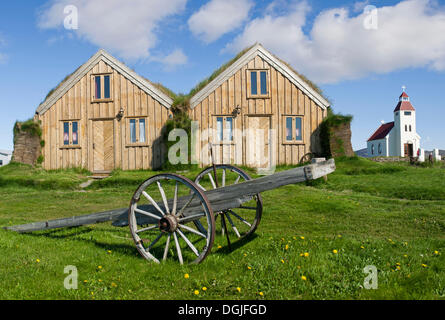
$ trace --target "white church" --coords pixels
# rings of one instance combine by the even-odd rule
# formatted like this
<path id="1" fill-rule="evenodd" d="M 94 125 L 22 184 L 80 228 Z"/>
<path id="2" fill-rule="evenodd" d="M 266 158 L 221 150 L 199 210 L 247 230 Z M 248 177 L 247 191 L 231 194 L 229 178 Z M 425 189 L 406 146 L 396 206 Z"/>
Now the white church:
<path id="1" fill-rule="evenodd" d="M 421 137 L 417 134 L 416 127 L 416 112 L 410 101 L 410 99 L 403 87 L 403 93 L 400 95 L 398 104 L 394 110 L 394 121 L 392 122 L 382 124 L 367 141 L 367 149 L 368 157 L 385 156 L 412 157 L 417 156 L 420 149 L 420 141 Z"/>

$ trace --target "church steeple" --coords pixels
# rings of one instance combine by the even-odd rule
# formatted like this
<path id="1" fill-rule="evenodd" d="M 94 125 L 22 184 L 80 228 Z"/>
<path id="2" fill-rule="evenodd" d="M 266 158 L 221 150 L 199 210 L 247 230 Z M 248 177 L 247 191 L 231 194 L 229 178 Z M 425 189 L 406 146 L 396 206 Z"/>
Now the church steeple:
<path id="1" fill-rule="evenodd" d="M 405 92 L 406 88 L 404 85 L 403 88 L 402 86 L 403 91 L 399 98 L 399 101 L 394 111 L 395 112 L 402 111 L 400 110 L 409 111 L 415 111 L 415 110 L 410 101 L 410 99 L 407 93 Z"/>

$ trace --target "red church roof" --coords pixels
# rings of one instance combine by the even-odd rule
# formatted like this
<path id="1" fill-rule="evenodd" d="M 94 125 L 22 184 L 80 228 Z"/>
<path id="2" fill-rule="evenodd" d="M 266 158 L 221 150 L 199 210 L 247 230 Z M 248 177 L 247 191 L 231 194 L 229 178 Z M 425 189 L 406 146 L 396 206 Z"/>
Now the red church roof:
<path id="1" fill-rule="evenodd" d="M 394 126 L 394 122 L 388 122 L 390 123 L 382 124 L 376 131 L 368 140 L 368 141 L 372 141 L 382 139 L 386 137 L 392 129 Z"/>
<path id="2" fill-rule="evenodd" d="M 399 102 L 394 110 L 394 112 L 401 111 L 415 111 L 414 107 L 412 105 L 409 100 L 410 99 L 404 100 L 401 99 L 404 98 L 409 98 L 409 96 L 405 93 L 407 92 L 403 92 L 400 96 L 399 98 Z"/>
<path id="3" fill-rule="evenodd" d="M 407 92 L 403 92 L 400 96 L 399 98 L 404 97 L 410 97 L 405 93 Z"/>
<path id="4" fill-rule="evenodd" d="M 414 107 L 412 105 L 409 101 L 400 101 L 397 105 L 395 109 L 394 108 L 394 112 L 401 111 L 399 110 L 406 111 L 415 111 Z"/>

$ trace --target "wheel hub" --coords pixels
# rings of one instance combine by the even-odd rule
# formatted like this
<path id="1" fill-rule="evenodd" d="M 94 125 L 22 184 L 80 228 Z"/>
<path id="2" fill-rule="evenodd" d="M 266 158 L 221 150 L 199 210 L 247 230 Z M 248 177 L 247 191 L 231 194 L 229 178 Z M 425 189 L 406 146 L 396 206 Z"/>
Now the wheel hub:
<path id="1" fill-rule="evenodd" d="M 159 227 L 162 232 L 175 232 L 178 227 L 179 223 L 177 217 L 173 215 L 165 215 L 159 222 Z"/>

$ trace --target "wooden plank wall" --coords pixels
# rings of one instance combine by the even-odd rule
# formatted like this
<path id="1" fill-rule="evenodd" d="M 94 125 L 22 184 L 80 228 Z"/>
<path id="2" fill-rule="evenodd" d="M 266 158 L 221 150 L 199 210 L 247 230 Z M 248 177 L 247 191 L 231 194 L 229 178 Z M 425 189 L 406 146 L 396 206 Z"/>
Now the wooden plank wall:
<path id="1" fill-rule="evenodd" d="M 270 115 L 272 120 L 271 126 L 275 133 L 276 157 L 277 164 L 298 164 L 300 160 L 306 153 L 311 152 L 311 137 L 322 121 L 327 115 L 327 111 L 316 105 L 313 101 L 276 69 L 270 65 L 260 57 L 256 56 L 210 94 L 190 112 L 192 119 L 199 122 L 201 131 L 206 132 L 214 126 L 214 115 L 229 115 L 238 104 L 241 108 L 241 114 L 234 120 L 234 128 L 241 132 L 246 126 L 246 115 Z M 269 69 L 271 98 L 263 99 L 247 99 L 247 83 L 246 78 L 248 69 Z M 304 144 L 283 144 L 283 118 L 285 114 L 303 116 Z M 223 162 L 246 165 L 246 139 L 236 135 L 234 145 L 220 145 L 215 147 L 215 153 L 227 155 L 219 159 Z M 210 160 L 207 147 L 210 140 L 205 137 L 198 136 L 199 141 L 197 145 L 198 161 L 204 165 L 208 165 Z"/>
<path id="2" fill-rule="evenodd" d="M 43 168 L 50 170 L 63 168 L 82 167 L 93 171 L 93 130 L 92 119 L 114 119 L 114 158 L 115 167 L 126 170 L 158 168 L 162 163 L 166 150 L 160 141 L 161 131 L 169 115 L 169 111 L 157 101 L 103 61 L 100 61 L 79 81 L 45 113 L 38 118 L 42 121 L 42 131 L 45 144 L 43 151 Z M 149 146 L 127 146 L 126 134 L 127 116 L 148 116 L 149 134 L 147 138 L 149 142 Z M 91 103 L 92 75 L 98 73 L 112 73 L 112 102 Z M 74 121 L 79 121 L 79 148 L 64 148 L 61 135 L 63 123 L 61 120 Z M 125 111 L 124 117 L 120 122 L 115 118 L 122 106 Z"/>

